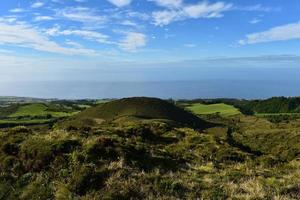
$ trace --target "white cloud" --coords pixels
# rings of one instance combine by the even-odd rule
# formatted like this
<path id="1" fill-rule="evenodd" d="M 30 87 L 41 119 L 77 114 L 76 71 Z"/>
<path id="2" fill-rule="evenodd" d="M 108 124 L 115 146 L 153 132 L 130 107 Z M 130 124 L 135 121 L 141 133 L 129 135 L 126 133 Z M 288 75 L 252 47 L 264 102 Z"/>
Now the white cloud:
<path id="1" fill-rule="evenodd" d="M 164 10 L 152 12 L 152 17 L 155 25 L 160 26 L 168 25 L 173 22 L 192 18 L 196 19 L 203 18 L 218 18 L 223 17 L 225 11 L 238 11 L 259 12 L 265 12 L 280 11 L 282 8 L 265 7 L 260 4 L 249 6 L 235 6 L 231 3 L 227 3 L 223 1 L 213 2 L 206 1 L 202 1 L 198 3 L 192 4 L 184 4 L 182 0 L 147 0 L 155 2 L 157 5 L 167 8 Z M 258 23 L 257 19 L 255 22 L 254 23 Z"/>
<path id="2" fill-rule="evenodd" d="M 43 6 L 44 6 L 45 3 L 40 1 L 38 1 L 34 3 L 30 6 L 33 8 L 39 8 Z"/>
<path id="3" fill-rule="evenodd" d="M 26 11 L 24 9 L 20 8 L 15 8 L 10 10 L 8 10 L 12 13 L 20 13 Z"/>
<path id="4" fill-rule="evenodd" d="M 45 32 L 49 35 L 54 36 L 64 35 L 65 36 L 73 35 L 82 37 L 89 40 L 95 41 L 101 43 L 111 43 L 108 41 L 109 37 L 109 36 L 103 34 L 95 31 L 79 30 L 61 30 L 57 27 L 55 27 L 50 29 L 49 29 Z"/>
<path id="5" fill-rule="evenodd" d="M 154 24 L 158 26 L 161 26 L 170 24 L 171 22 L 180 20 L 184 18 L 183 12 L 176 11 L 172 10 L 163 10 L 165 11 L 161 11 L 153 12 L 153 16 Z"/>
<path id="6" fill-rule="evenodd" d="M 261 19 L 255 18 L 250 21 L 248 22 L 251 24 L 256 24 L 261 22 Z"/>
<path id="7" fill-rule="evenodd" d="M 57 3 L 63 3 L 69 0 L 51 0 L 52 2 Z M 84 3 L 88 1 L 89 0 L 74 0 L 75 2 L 80 3 Z"/>
<path id="8" fill-rule="evenodd" d="M 163 7 L 172 8 L 177 8 L 181 6 L 182 4 L 182 0 L 148 0 L 151 1 L 155 2 L 158 5 Z"/>
<path id="9" fill-rule="evenodd" d="M 223 12 L 231 10 L 233 5 L 222 2 L 210 3 L 205 1 L 197 4 L 189 5 L 184 5 L 177 9 L 171 9 L 160 11 L 156 11 L 152 13 L 153 20 L 155 25 L 160 26 L 167 25 L 174 21 L 184 20 L 185 19 L 192 18 L 196 19 L 201 18 L 216 18 L 223 17 Z"/>
<path id="10" fill-rule="evenodd" d="M 10 24 L 0 21 L 0 44 L 9 45 L 26 48 L 30 48 L 38 51 L 54 53 L 69 55 L 95 55 L 98 53 L 92 49 L 78 48 L 70 48 L 62 46 L 55 42 L 50 40 L 49 38 L 44 35 L 37 29 L 23 22 L 17 22 L 13 24 Z"/>
<path id="11" fill-rule="evenodd" d="M 18 21 L 17 20 L 17 16 L 6 16 L 4 17 L 0 17 L 0 22 L 11 23 Z"/>
<path id="12" fill-rule="evenodd" d="M 128 26 L 137 27 L 138 25 L 138 24 L 132 21 L 128 20 L 125 20 L 120 23 L 120 24 L 124 26 Z"/>
<path id="13" fill-rule="evenodd" d="M 135 52 L 139 48 L 146 46 L 147 40 L 147 38 L 145 34 L 136 32 L 128 32 L 130 33 L 126 33 L 126 37 L 119 43 L 120 48 L 121 48 L 126 51 Z"/>
<path id="14" fill-rule="evenodd" d="M 122 7 L 126 6 L 130 4 L 132 0 L 108 0 L 110 3 L 118 7 Z"/>
<path id="15" fill-rule="evenodd" d="M 129 17 L 136 18 L 138 18 L 139 20 L 143 20 L 145 21 L 149 20 L 151 18 L 148 14 L 134 11 L 130 11 L 125 14 Z"/>
<path id="16" fill-rule="evenodd" d="M 239 41 L 239 44 L 243 45 L 269 42 L 278 41 L 283 41 L 295 39 L 300 39 L 300 22 L 296 23 L 294 23 L 275 27 L 263 32 L 254 33 L 247 35 L 246 34 L 246 39 L 242 40 Z"/>
<path id="17" fill-rule="evenodd" d="M 103 23 L 106 21 L 106 17 L 104 16 L 98 15 L 95 10 L 90 8 L 84 7 L 69 7 L 62 10 L 60 10 L 56 13 L 60 16 L 68 19 L 74 21 L 82 22 L 87 23 L 95 23 L 100 24 L 98 23 Z"/>
<path id="18" fill-rule="evenodd" d="M 194 5 L 185 6 L 183 9 L 186 15 L 191 18 L 216 18 L 221 17 L 223 16 L 223 12 L 230 10 L 232 8 L 232 4 L 228 4 L 223 2 L 218 2 L 210 4 L 211 3 L 206 2 L 202 2 Z"/>
<path id="19" fill-rule="evenodd" d="M 34 19 L 34 21 L 49 21 L 55 19 L 53 17 L 49 16 L 36 16 Z"/>
<path id="20" fill-rule="evenodd" d="M 83 48 L 83 46 L 77 42 L 69 40 L 65 40 L 67 41 L 65 43 L 70 46 L 72 46 L 76 48 Z"/>

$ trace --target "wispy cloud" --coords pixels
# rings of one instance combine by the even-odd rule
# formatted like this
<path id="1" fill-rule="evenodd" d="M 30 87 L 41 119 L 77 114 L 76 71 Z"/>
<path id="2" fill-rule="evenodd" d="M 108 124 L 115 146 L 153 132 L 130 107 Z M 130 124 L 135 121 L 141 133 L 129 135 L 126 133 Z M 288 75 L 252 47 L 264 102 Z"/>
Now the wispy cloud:
<path id="1" fill-rule="evenodd" d="M 40 1 L 38 1 L 34 3 L 31 5 L 31 8 L 39 8 L 45 5 L 45 3 Z"/>
<path id="2" fill-rule="evenodd" d="M 12 23 L 16 21 L 17 21 L 17 16 L 13 15 L 12 16 L 8 16 L 0 17 L 0 22 Z"/>
<path id="3" fill-rule="evenodd" d="M 150 0 L 148 1 L 152 1 L 154 2 L 159 6 L 170 8 L 177 8 L 181 6 L 182 4 L 182 0 Z"/>
<path id="4" fill-rule="evenodd" d="M 34 21 L 47 21 L 54 20 L 54 18 L 50 16 L 36 16 L 34 19 Z"/>
<path id="5" fill-rule="evenodd" d="M 124 50 L 131 52 L 135 52 L 139 48 L 146 46 L 147 40 L 147 38 L 145 34 L 136 32 L 128 32 L 125 37 L 119 44 L 120 48 L 122 48 Z"/>
<path id="6" fill-rule="evenodd" d="M 250 44 L 263 43 L 268 42 L 279 41 L 283 41 L 295 39 L 300 39 L 300 22 L 296 23 L 293 23 L 275 27 L 263 32 L 254 33 L 246 35 L 246 39 L 241 40 L 240 39 L 239 44 L 243 45 Z"/>
<path id="7" fill-rule="evenodd" d="M 162 26 L 170 24 L 172 22 L 182 20 L 185 18 L 184 13 L 182 11 L 168 10 L 162 10 L 164 11 L 159 11 L 153 12 L 153 16 L 154 24 L 157 26 Z"/>
<path id="8" fill-rule="evenodd" d="M 212 2 L 206 1 L 202 1 L 198 3 L 191 4 L 187 4 L 180 0 L 148 0 L 154 2 L 159 6 L 165 7 L 165 10 L 155 11 L 152 14 L 153 20 L 155 25 L 160 26 L 167 25 L 175 21 L 179 21 L 194 18 L 192 19 L 207 18 L 218 18 L 223 17 L 225 12 L 230 11 L 236 11 L 259 12 L 266 12 L 281 11 L 281 7 L 267 7 L 260 4 L 253 5 L 249 6 L 237 6 L 231 3 L 227 3 L 223 1 Z"/>
<path id="9" fill-rule="evenodd" d="M 261 19 L 257 18 L 255 18 L 251 20 L 248 22 L 251 24 L 256 24 L 261 22 Z"/>
<path id="10" fill-rule="evenodd" d="M 125 26 L 129 26 L 136 27 L 138 26 L 138 24 L 130 20 L 125 20 L 120 23 L 120 24 Z"/>
<path id="11" fill-rule="evenodd" d="M 107 43 L 105 44 L 111 43 L 108 41 L 109 37 L 109 36 L 106 35 L 95 31 L 79 30 L 71 30 L 73 29 L 65 30 L 60 30 L 59 27 L 56 27 L 49 29 L 45 32 L 49 35 L 52 36 L 59 36 L 63 35 L 64 36 L 68 36 L 73 35 L 82 37 L 89 40 L 94 41 L 101 43 Z"/>
<path id="12" fill-rule="evenodd" d="M 0 44 L 16 46 L 20 47 L 33 49 L 39 51 L 59 54 L 72 55 L 95 55 L 98 53 L 92 49 L 78 48 L 71 48 L 65 47 L 51 40 L 40 32 L 39 30 L 34 27 L 23 22 L 17 22 L 12 24 L 10 23 L 6 23 L 0 20 Z"/>
<path id="13" fill-rule="evenodd" d="M 231 9 L 233 5 L 229 3 L 219 2 L 214 3 L 210 4 L 207 2 L 203 2 L 196 4 L 187 6 L 183 9 L 187 16 L 191 18 L 214 18 L 223 17 L 223 12 L 227 11 Z"/>
<path id="14" fill-rule="evenodd" d="M 187 5 L 181 6 L 180 8 L 176 9 L 170 9 L 161 11 L 157 11 L 153 12 L 153 16 L 154 24 L 158 26 L 162 26 L 167 25 L 174 21 L 178 21 L 191 18 L 197 19 L 200 18 L 216 18 L 223 17 L 223 13 L 231 9 L 234 5 L 222 2 L 210 3 L 205 1 L 197 4 Z"/>
<path id="15" fill-rule="evenodd" d="M 67 39 L 65 43 L 70 46 L 72 46 L 76 48 L 83 48 L 83 46 L 79 43 L 74 41 L 68 40 Z"/>
<path id="16" fill-rule="evenodd" d="M 108 0 L 110 3 L 118 7 L 121 7 L 126 6 L 130 4 L 132 0 Z"/>
<path id="17" fill-rule="evenodd" d="M 3 17 L 0 21 L 0 44 L 11 45 L 29 48 L 39 51 L 64 54 L 69 55 L 96 55 L 98 51 L 83 47 L 90 45 L 92 41 L 95 49 L 110 48 L 115 51 L 120 52 L 120 48 L 125 51 L 134 52 L 141 48 L 146 47 L 147 43 L 147 34 L 150 38 L 156 36 L 156 40 L 150 40 L 159 45 L 159 42 L 169 38 L 176 39 L 182 37 L 185 30 L 175 27 L 171 27 L 169 32 L 164 28 L 160 28 L 174 22 L 179 21 L 190 20 L 190 22 L 184 23 L 180 23 L 180 26 L 189 29 L 195 24 L 199 22 L 199 26 L 204 19 L 219 18 L 223 17 L 229 12 L 235 12 L 237 17 L 246 12 L 254 12 L 256 18 L 248 18 L 248 15 L 244 15 L 243 20 L 248 20 L 253 19 L 249 23 L 254 24 L 259 23 L 262 18 L 257 12 L 266 12 L 279 11 L 281 8 L 268 7 L 260 4 L 252 5 L 243 4 L 237 5 L 224 0 L 199 0 L 195 1 L 185 0 L 146 0 L 142 1 L 134 0 L 105 0 L 101 3 L 93 3 L 88 0 L 32 0 L 29 2 L 15 5 L 14 9 L 9 10 L 11 17 Z M 278 27 L 262 32 L 255 33 L 247 35 L 243 40 L 239 41 L 240 44 L 250 44 L 280 40 L 285 40 L 299 38 L 298 32 L 295 33 L 298 23 Z M 221 20 L 210 27 L 204 21 L 203 28 L 210 29 L 213 27 L 220 27 L 225 29 L 224 24 L 231 23 L 225 20 Z M 185 47 L 190 48 L 195 47 L 194 42 L 198 44 L 197 31 L 191 33 L 191 37 L 196 39 L 189 44 L 180 43 L 181 47 Z M 206 34 L 209 40 L 210 35 L 204 30 L 202 35 Z M 172 46 L 168 44 L 165 44 L 167 49 Z M 222 32 L 216 33 L 216 37 Z M 119 33 L 114 31 L 119 29 Z"/>
<path id="18" fill-rule="evenodd" d="M 146 21 L 150 19 L 151 17 L 149 14 L 135 11 L 130 11 L 126 13 L 127 18 L 128 17 L 137 18 L 137 19 Z"/>
<path id="19" fill-rule="evenodd" d="M 57 11 L 57 15 L 61 17 L 66 18 L 69 20 L 74 21 L 86 23 L 93 23 L 100 24 L 105 22 L 107 18 L 104 16 L 97 14 L 96 10 L 91 8 L 83 7 L 70 7 L 60 10 Z"/>
<path id="20" fill-rule="evenodd" d="M 15 8 L 10 10 L 8 10 L 12 13 L 20 13 L 26 11 L 24 9 L 20 8 Z"/>

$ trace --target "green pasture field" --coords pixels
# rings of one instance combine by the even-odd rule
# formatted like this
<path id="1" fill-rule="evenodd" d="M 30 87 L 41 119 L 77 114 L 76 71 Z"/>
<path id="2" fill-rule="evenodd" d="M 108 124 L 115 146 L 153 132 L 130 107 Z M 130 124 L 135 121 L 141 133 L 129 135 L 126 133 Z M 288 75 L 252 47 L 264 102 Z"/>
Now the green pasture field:
<path id="1" fill-rule="evenodd" d="M 64 117 L 72 115 L 72 113 L 62 112 L 57 112 L 47 111 L 47 106 L 44 104 L 28 104 L 30 105 L 26 105 L 19 107 L 17 111 L 9 116 L 10 117 L 30 116 L 44 116 L 49 114 L 53 116 L 54 117 Z"/>
<path id="2" fill-rule="evenodd" d="M 199 103 L 196 103 L 185 107 L 194 113 L 196 114 L 203 115 L 213 114 L 218 113 L 223 116 L 231 116 L 239 114 L 241 114 L 239 110 L 233 106 L 222 103 L 216 104 L 212 104 L 208 105 Z"/>

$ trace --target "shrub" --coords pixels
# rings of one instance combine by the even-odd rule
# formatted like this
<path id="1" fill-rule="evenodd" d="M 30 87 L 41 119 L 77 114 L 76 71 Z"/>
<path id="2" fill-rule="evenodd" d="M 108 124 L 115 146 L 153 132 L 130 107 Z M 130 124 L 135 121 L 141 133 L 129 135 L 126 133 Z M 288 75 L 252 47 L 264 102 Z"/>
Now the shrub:
<path id="1" fill-rule="evenodd" d="M 51 161 L 54 157 L 53 146 L 52 142 L 50 141 L 39 139 L 31 139 L 33 140 L 28 140 L 22 144 L 20 155 L 24 163 L 25 168 L 28 170 L 39 171 L 45 168 L 49 165 Z"/>
<path id="2" fill-rule="evenodd" d="M 9 132 L 13 134 L 26 133 L 31 133 L 31 130 L 28 128 L 24 126 L 19 126 L 9 129 Z"/>
<path id="3" fill-rule="evenodd" d="M 20 160 L 17 158 L 13 156 L 7 156 L 7 158 L 6 156 L 0 164 L 1 168 L 1 169 L 5 171 L 15 173 L 13 174 L 19 175 L 23 173 L 24 172 L 24 168 Z"/>
<path id="4" fill-rule="evenodd" d="M 68 185 L 66 185 L 62 183 L 58 183 L 56 184 L 55 199 L 58 200 L 70 200 L 74 199 L 74 198 L 72 193 L 67 186 Z"/>
<path id="5" fill-rule="evenodd" d="M 244 162 L 246 158 L 246 155 L 241 152 L 230 149 L 223 148 L 225 149 L 219 149 L 221 150 L 217 151 L 216 157 L 216 161 L 222 163 L 231 163 L 240 162 Z"/>
<path id="6" fill-rule="evenodd" d="M 154 135 L 152 131 L 153 131 L 153 127 L 152 129 L 148 127 L 141 125 L 140 125 L 136 127 L 133 127 L 129 129 L 126 130 L 126 135 L 131 136 L 136 136 L 140 137 L 145 141 L 154 141 L 159 137 L 155 135 Z"/>
<path id="7" fill-rule="evenodd" d="M 117 159 L 119 155 L 117 151 L 117 146 L 115 141 L 109 138 L 105 137 L 98 137 L 95 142 L 87 147 L 86 151 L 87 157 L 88 160 L 93 161 L 97 161 L 100 159 L 115 160 Z"/>
<path id="8" fill-rule="evenodd" d="M 22 144 L 21 151 L 20 153 L 24 163 L 25 168 L 28 170 L 39 171 L 43 169 L 48 167 L 48 166 L 55 157 L 55 156 L 73 151 L 79 144 L 77 141 L 73 140 L 51 141 L 42 139 L 30 139 L 32 140 L 28 140 Z"/>
<path id="9" fill-rule="evenodd" d="M 56 154 L 67 153 L 74 151 L 76 148 L 81 146 L 79 142 L 76 140 L 60 140 L 62 141 L 57 141 L 54 145 L 53 143 L 54 150 Z"/>
<path id="10" fill-rule="evenodd" d="M 97 170 L 93 167 L 89 166 L 79 166 L 73 171 L 71 180 L 70 185 L 75 193 L 79 195 L 83 195 L 87 193 L 88 191 L 93 190 L 97 190 L 101 188 L 103 186 L 104 182 L 108 176 L 109 175 L 109 171 L 104 169 L 105 170 Z"/>
<path id="11" fill-rule="evenodd" d="M 50 185 L 47 179 L 48 178 L 42 177 L 44 176 L 39 175 L 36 179 L 24 188 L 20 196 L 20 199 L 23 200 L 31 200 L 35 199 L 42 200 L 46 200 L 53 199 L 54 196 L 53 195 L 52 187 L 50 187 Z"/>
<path id="12" fill-rule="evenodd" d="M 266 167 L 273 167 L 277 165 L 282 164 L 284 161 L 279 158 L 281 157 L 269 155 L 265 155 L 260 157 L 257 159 L 258 164 L 260 164 Z"/>
<path id="13" fill-rule="evenodd" d="M 15 143 L 6 142 L 8 143 L 4 143 L 4 145 L 3 145 L 1 150 L 8 155 L 17 155 L 19 152 L 19 145 Z"/>

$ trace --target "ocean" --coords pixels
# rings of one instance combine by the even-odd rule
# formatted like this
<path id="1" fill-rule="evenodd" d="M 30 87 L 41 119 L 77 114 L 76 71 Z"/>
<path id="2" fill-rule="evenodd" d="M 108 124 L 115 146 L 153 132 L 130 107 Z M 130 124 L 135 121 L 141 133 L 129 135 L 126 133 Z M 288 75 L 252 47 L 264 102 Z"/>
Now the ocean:
<path id="1" fill-rule="evenodd" d="M 208 98 L 228 98 L 251 99 L 262 99 L 277 96 L 300 96 L 300 80 L 288 81 L 290 80 L 280 81 L 270 80 L 266 81 L 262 80 L 202 80 L 200 81 L 166 81 L 144 82 L 105 82 L 63 81 L 50 81 L 28 82 L 0 82 L 0 96 L 10 96 L 29 97 L 48 98 L 71 99 L 84 99 L 89 98 L 93 99 L 98 98 L 119 98 L 137 96 L 144 96 L 164 98 L 183 99 Z"/>

